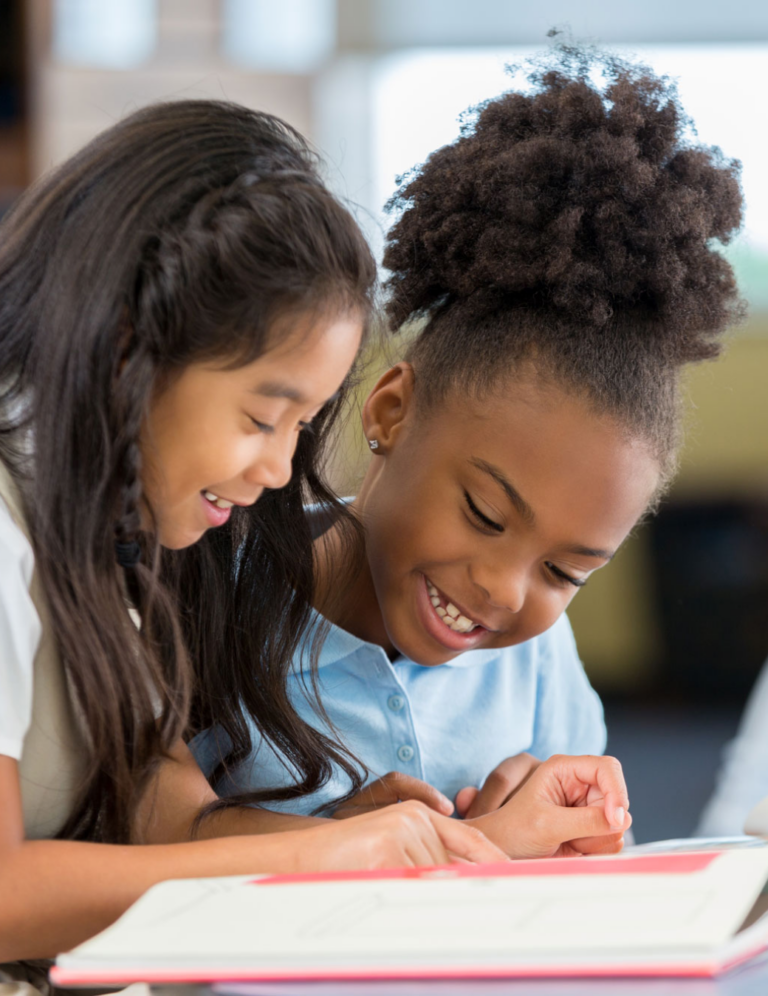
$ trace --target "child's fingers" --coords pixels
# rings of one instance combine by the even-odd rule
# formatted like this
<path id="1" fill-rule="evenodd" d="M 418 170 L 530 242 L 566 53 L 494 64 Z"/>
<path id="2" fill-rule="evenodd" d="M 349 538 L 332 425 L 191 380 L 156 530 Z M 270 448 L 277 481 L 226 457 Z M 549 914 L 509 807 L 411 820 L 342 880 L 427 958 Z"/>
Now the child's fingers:
<path id="1" fill-rule="evenodd" d="M 465 817 L 470 820 L 498 810 L 522 786 L 541 763 L 538 759 L 528 753 L 521 754 L 505 759 L 489 774 L 482 787 L 471 803 Z"/>
<path id="2" fill-rule="evenodd" d="M 575 846 L 575 842 L 587 838 L 605 838 L 616 834 L 615 828 L 611 826 L 605 816 L 604 807 L 596 806 L 550 807 L 548 814 L 548 833 L 553 843 L 562 843 L 567 842 Z"/>
<path id="3" fill-rule="evenodd" d="M 437 812 L 448 816 L 454 812 L 454 804 L 437 789 L 424 781 L 400 772 L 395 771 L 389 773 L 379 780 L 379 792 L 390 795 L 390 802 L 401 802 L 409 800 L 419 801 Z"/>
<path id="4" fill-rule="evenodd" d="M 392 806 L 379 813 L 370 813 L 360 819 L 359 826 L 368 823 L 368 828 L 374 820 L 390 846 L 396 841 L 402 855 L 400 864 L 422 866 L 453 862 L 492 863 L 508 860 L 507 856 L 478 829 L 471 825 L 437 813 L 418 802 L 410 800 L 399 806 Z"/>
<path id="5" fill-rule="evenodd" d="M 629 802 L 627 789 L 620 762 L 615 758 L 608 756 L 573 756 L 557 755 L 549 759 L 547 763 L 554 767 L 559 776 L 566 798 L 566 805 L 572 806 L 578 803 L 578 798 L 568 799 L 568 790 L 571 785 L 579 792 L 584 784 L 598 788 L 604 800 L 603 805 L 606 821 L 613 830 L 627 830 L 632 823 L 628 813 Z"/>
<path id="6" fill-rule="evenodd" d="M 610 756 L 598 758 L 598 763 L 596 771 L 598 788 L 602 791 L 604 798 L 604 810 L 606 819 L 614 829 L 622 831 L 628 830 L 632 821 L 629 812 L 629 801 L 627 788 L 621 764 L 617 759 Z"/>
<path id="7" fill-rule="evenodd" d="M 472 786 L 467 786 L 459 791 L 455 798 L 455 806 L 457 814 L 461 817 L 465 817 L 468 811 L 479 791 L 478 787 Z"/>
<path id="8" fill-rule="evenodd" d="M 435 788 L 422 780 L 400 772 L 393 771 L 371 783 L 355 796 L 336 810 L 335 817 L 341 817 L 358 813 L 362 810 L 373 810 L 397 803 L 412 800 L 419 801 L 436 812 L 446 815 L 452 814 L 454 807 L 450 800 Z"/>
<path id="9" fill-rule="evenodd" d="M 429 812 L 429 816 L 441 840 L 442 845 L 448 853 L 452 861 L 459 863 L 485 863 L 506 862 L 510 859 L 502 850 L 488 839 L 478 828 L 467 823 Z"/>
<path id="10" fill-rule="evenodd" d="M 617 832 L 601 836 L 576 839 L 567 842 L 572 849 L 580 854 L 589 855 L 612 854 L 620 852 L 624 845 L 624 832 Z"/>

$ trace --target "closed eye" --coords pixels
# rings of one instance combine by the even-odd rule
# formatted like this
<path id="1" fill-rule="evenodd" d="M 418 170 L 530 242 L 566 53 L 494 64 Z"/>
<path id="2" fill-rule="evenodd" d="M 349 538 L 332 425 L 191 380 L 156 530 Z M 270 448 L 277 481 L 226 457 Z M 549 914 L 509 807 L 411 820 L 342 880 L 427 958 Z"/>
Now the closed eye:
<path id="1" fill-rule="evenodd" d="M 269 424 L 261 422 L 254 418 L 250 416 L 249 417 L 254 425 L 258 428 L 260 432 L 267 434 L 273 434 L 275 431 L 275 427 Z"/>
<path id="2" fill-rule="evenodd" d="M 500 524 L 482 513 L 472 500 L 468 492 L 464 490 L 464 495 L 465 501 L 473 517 L 486 528 L 500 533 L 504 531 L 504 527 Z"/>
<path id="3" fill-rule="evenodd" d="M 546 562 L 545 565 L 550 572 L 562 581 L 564 581 L 576 587 L 582 587 L 587 584 L 587 580 L 585 579 L 576 578 L 563 571 L 551 562 Z"/>
<path id="4" fill-rule="evenodd" d="M 274 426 L 261 422 L 249 415 L 250 421 L 258 428 L 260 432 L 267 434 L 273 434 L 275 430 Z"/>

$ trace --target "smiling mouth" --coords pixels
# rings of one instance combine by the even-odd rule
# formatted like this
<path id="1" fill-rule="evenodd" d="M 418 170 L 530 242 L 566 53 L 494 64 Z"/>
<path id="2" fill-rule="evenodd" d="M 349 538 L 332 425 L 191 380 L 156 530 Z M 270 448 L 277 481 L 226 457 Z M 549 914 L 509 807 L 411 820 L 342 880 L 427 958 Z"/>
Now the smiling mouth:
<path id="1" fill-rule="evenodd" d="M 448 601 L 429 579 L 425 577 L 428 593 L 436 613 L 445 626 L 453 632 L 465 635 L 479 628 L 485 628 L 479 623 L 465 615 L 452 603 Z"/>
<path id="2" fill-rule="evenodd" d="M 205 499 L 211 504 L 221 509 L 226 510 L 230 509 L 236 504 L 220 497 L 207 490 L 202 492 Z"/>

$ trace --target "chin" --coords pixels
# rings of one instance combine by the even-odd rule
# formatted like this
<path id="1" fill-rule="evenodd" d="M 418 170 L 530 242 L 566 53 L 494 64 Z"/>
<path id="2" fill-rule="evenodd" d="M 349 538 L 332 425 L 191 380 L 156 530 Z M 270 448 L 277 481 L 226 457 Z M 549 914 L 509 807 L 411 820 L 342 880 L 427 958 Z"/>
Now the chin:
<path id="1" fill-rule="evenodd" d="M 451 655 L 447 653 L 443 655 L 433 653 L 428 655 L 427 653 L 421 654 L 416 654 L 408 658 L 420 666 L 429 667 L 439 666 L 449 662 L 454 657 L 459 655 L 457 654 Z"/>
<path id="2" fill-rule="evenodd" d="M 167 530 L 159 529 L 159 539 L 160 545 L 169 550 L 177 550 L 184 549 L 193 545 L 200 540 L 207 530 L 192 530 L 183 532 L 179 530 Z"/>
<path id="3" fill-rule="evenodd" d="M 397 652 L 417 665 L 427 667 L 438 666 L 451 660 L 453 655 L 446 651 L 442 654 L 437 648 L 425 648 L 417 639 L 412 645 L 408 639 L 400 640 L 390 635 L 390 639 Z"/>

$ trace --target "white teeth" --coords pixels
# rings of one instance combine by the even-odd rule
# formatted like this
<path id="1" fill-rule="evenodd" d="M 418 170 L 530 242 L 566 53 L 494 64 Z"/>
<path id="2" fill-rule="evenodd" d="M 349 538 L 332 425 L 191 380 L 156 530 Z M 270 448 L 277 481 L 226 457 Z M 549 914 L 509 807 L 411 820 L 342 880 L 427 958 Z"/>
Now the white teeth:
<path id="1" fill-rule="evenodd" d="M 217 496 L 211 492 L 205 490 L 204 494 L 205 498 L 210 502 L 217 505 L 220 509 L 229 509 L 233 507 L 234 503 L 226 500 Z"/>
<path id="2" fill-rule="evenodd" d="M 427 587 L 431 602 L 437 614 L 448 628 L 455 632 L 462 633 L 469 633 L 476 625 L 474 621 L 461 613 L 459 609 L 450 602 L 444 607 L 442 607 L 440 594 L 434 585 L 427 579 Z"/>

